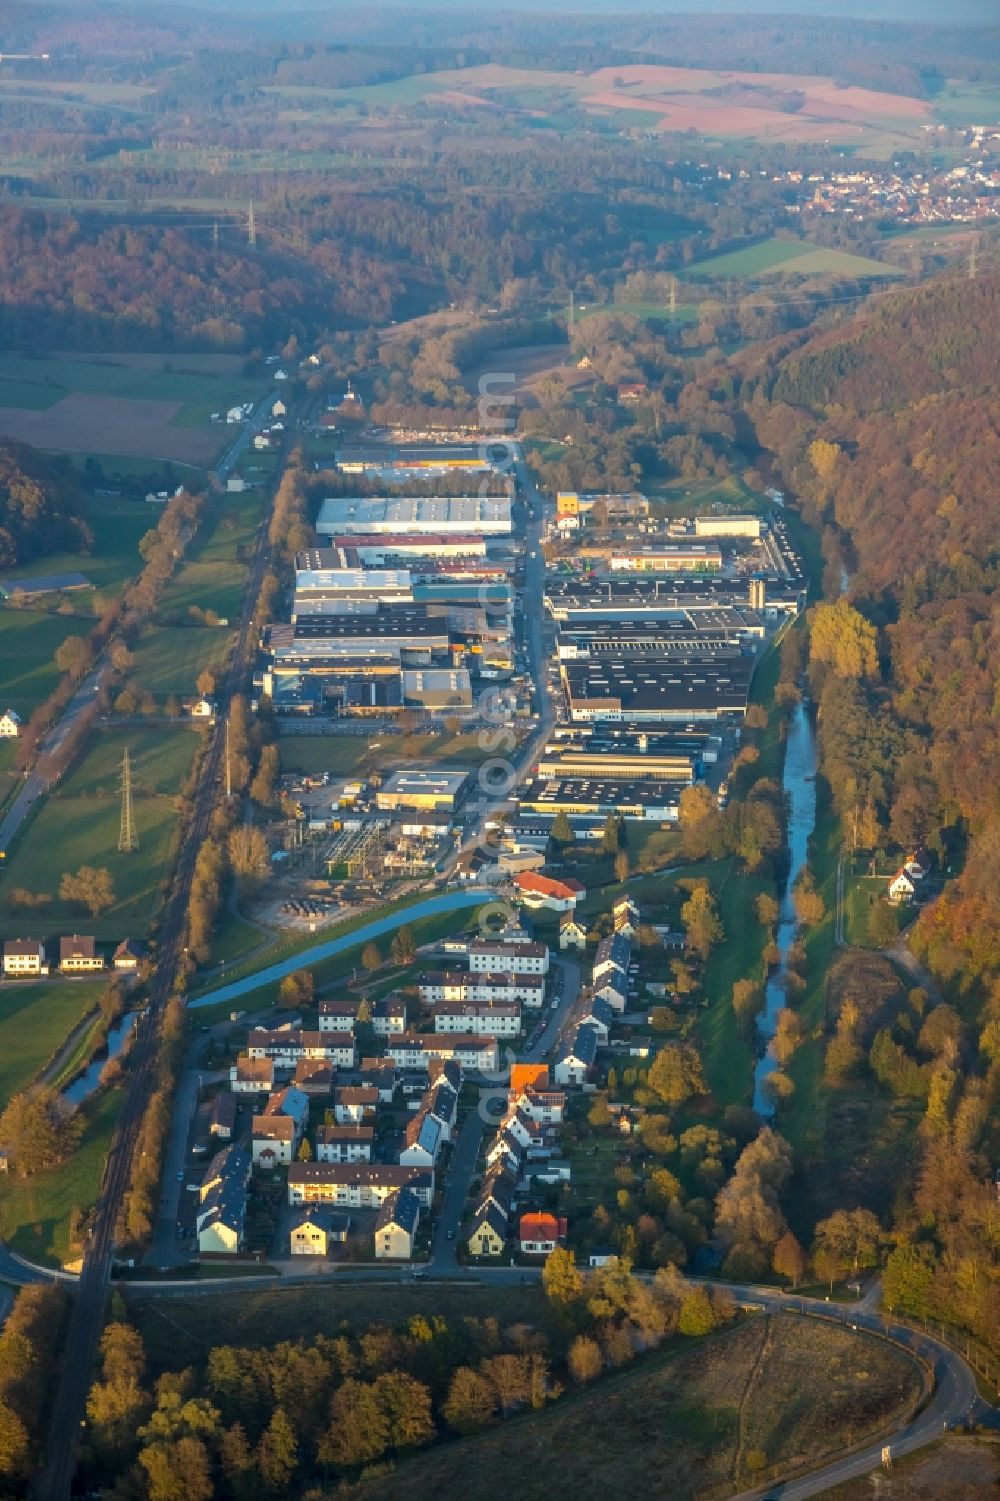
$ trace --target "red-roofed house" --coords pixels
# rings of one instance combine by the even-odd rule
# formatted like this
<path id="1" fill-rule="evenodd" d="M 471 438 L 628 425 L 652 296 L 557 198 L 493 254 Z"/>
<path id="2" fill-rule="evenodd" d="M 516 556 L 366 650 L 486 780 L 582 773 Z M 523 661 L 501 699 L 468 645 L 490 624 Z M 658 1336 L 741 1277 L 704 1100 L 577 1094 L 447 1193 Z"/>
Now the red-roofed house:
<path id="1" fill-rule="evenodd" d="M 515 879 L 514 884 L 524 905 L 535 910 L 543 908 L 559 912 L 572 911 L 578 902 L 586 898 L 586 888 L 580 883 L 572 879 L 558 880 L 530 871 L 519 872 Z"/>
<path id="2" fill-rule="evenodd" d="M 551 1214 L 543 1213 L 526 1213 L 520 1217 L 518 1236 L 521 1253 L 527 1255 L 547 1255 L 556 1249 L 559 1243 L 565 1241 L 567 1233 L 567 1221 L 565 1217 L 557 1217 Z"/>

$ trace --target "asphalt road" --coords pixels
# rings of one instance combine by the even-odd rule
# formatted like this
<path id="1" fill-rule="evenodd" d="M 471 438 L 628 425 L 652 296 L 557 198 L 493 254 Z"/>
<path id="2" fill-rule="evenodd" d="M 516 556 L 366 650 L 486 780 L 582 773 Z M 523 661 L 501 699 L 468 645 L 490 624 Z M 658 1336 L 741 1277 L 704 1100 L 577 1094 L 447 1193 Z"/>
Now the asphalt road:
<path id="1" fill-rule="evenodd" d="M 0 852 L 8 851 L 37 799 L 51 784 L 51 761 L 76 726 L 82 714 L 92 705 L 104 679 L 110 671 L 109 663 L 102 661 L 82 682 L 61 715 L 41 743 L 34 767 L 0 823 Z"/>
<path id="2" fill-rule="evenodd" d="M 259 529 L 255 556 L 247 582 L 229 673 L 221 697 L 221 708 L 201 772 L 201 778 L 160 925 L 157 965 L 150 987 L 150 1003 L 139 1024 L 126 1075 L 126 1091 L 109 1152 L 69 1326 L 61 1380 L 55 1398 L 46 1466 L 35 1482 L 35 1501 L 66 1501 L 70 1495 L 81 1425 L 103 1320 L 117 1226 L 129 1180 L 136 1139 L 155 1080 L 160 1021 L 174 987 L 184 947 L 187 909 L 196 856 L 209 828 L 211 814 L 218 794 L 224 746 L 224 722 L 230 697 L 245 685 L 254 647 L 253 616 L 266 566 L 267 516 Z"/>

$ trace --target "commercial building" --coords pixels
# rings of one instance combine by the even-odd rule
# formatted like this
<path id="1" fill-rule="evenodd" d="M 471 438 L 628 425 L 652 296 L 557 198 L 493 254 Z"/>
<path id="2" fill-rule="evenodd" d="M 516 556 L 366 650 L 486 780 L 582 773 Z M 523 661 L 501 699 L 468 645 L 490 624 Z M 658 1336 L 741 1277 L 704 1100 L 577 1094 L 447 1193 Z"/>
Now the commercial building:
<path id="1" fill-rule="evenodd" d="M 757 539 L 761 536 L 763 524 L 760 517 L 752 514 L 724 514 L 696 516 L 694 522 L 695 535 L 699 537 L 721 537 Z"/>
<path id="2" fill-rule="evenodd" d="M 376 795 L 377 807 L 391 812 L 399 809 L 454 811 L 465 793 L 469 779 L 469 772 L 460 768 L 434 767 L 424 769 L 398 770 L 391 773 Z"/>
<path id="3" fill-rule="evenodd" d="M 437 711 L 472 707 L 472 688 L 470 674 L 467 669 L 445 669 L 423 668 L 406 670 L 401 673 L 402 697 L 404 705 L 421 707 L 428 710 Z"/>
<path id="4" fill-rule="evenodd" d="M 679 798 L 685 784 L 645 780 L 632 783 L 609 778 L 597 779 L 538 777 L 528 782 L 517 794 L 519 811 L 553 819 L 563 811 L 569 816 L 586 816 L 603 821 L 609 814 L 632 820 L 646 820 L 662 824 L 676 822 L 679 815 Z"/>
<path id="5" fill-rule="evenodd" d="M 629 572 L 664 574 L 679 572 L 717 572 L 721 570 L 723 561 L 721 550 L 717 545 L 701 542 L 672 542 L 632 550 L 611 552 L 607 565 L 612 573 Z"/>
<path id="6" fill-rule="evenodd" d="M 424 533 L 508 536 L 512 533 L 511 504 L 509 497 L 464 496 L 460 497 L 336 497 L 323 500 L 316 522 L 316 531 L 322 537 L 345 535 L 390 536 Z"/>

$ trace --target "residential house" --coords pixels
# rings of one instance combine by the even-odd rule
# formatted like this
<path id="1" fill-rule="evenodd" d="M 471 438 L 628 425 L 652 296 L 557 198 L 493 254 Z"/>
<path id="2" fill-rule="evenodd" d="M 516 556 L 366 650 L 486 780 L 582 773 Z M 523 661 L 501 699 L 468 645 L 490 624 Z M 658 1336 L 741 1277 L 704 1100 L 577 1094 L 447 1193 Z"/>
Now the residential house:
<path id="1" fill-rule="evenodd" d="M 547 1255 L 554 1251 L 560 1243 L 565 1241 L 567 1233 L 567 1219 L 547 1213 L 528 1213 L 521 1216 L 518 1229 L 518 1237 L 521 1253 L 525 1255 Z"/>
<path id="2" fill-rule="evenodd" d="M 275 1079 L 275 1070 L 273 1061 L 268 1058 L 253 1058 L 246 1054 L 241 1054 L 230 1070 L 230 1087 L 234 1093 L 273 1093 Z"/>
<path id="3" fill-rule="evenodd" d="M 629 896 L 623 896 L 614 903 L 612 908 L 613 926 L 615 934 L 621 934 L 631 940 L 637 936 L 640 918 L 639 908 L 635 901 Z"/>
<path id="4" fill-rule="evenodd" d="M 72 935 L 60 937 L 60 951 L 59 970 L 65 973 L 90 973 L 104 970 L 105 964 L 103 957 L 97 953 L 95 940 L 93 936 Z"/>
<path id="5" fill-rule="evenodd" d="M 499 1131 L 510 1135 L 525 1151 L 534 1142 L 537 1128 L 530 1118 L 520 1113 L 516 1107 L 510 1110 L 500 1123 Z"/>
<path id="6" fill-rule="evenodd" d="M 507 1235 L 507 1219 L 495 1205 L 491 1203 L 477 1207 L 467 1239 L 467 1246 L 470 1255 L 484 1257 L 498 1257 L 504 1253 Z"/>
<path id="7" fill-rule="evenodd" d="M 546 1088 L 549 1083 L 549 1066 L 544 1063 L 515 1063 L 511 1065 L 510 1082 L 511 1095 L 518 1094 L 527 1087 Z"/>
<path id="8" fill-rule="evenodd" d="M 15 710 L 8 708 L 0 717 L 0 738 L 18 738 L 21 732 L 22 720 Z"/>
<path id="9" fill-rule="evenodd" d="M 468 947 L 469 970 L 474 973 L 491 973 L 500 972 L 518 975 L 528 974 L 543 975 L 548 973 L 550 960 L 549 949 L 545 943 L 522 941 L 508 941 L 498 938 L 474 940 Z"/>
<path id="10" fill-rule="evenodd" d="M 319 1031 L 323 1033 L 331 1032 L 352 1033 L 356 1022 L 358 1002 L 350 1000 L 325 1000 L 319 1002 Z"/>
<path id="11" fill-rule="evenodd" d="M 551 1186 L 570 1182 L 572 1174 L 571 1164 L 570 1160 L 550 1156 L 545 1160 L 530 1163 L 527 1170 L 527 1176 L 534 1182 Z"/>
<path id="12" fill-rule="evenodd" d="M 301 1058 L 297 1060 L 292 1080 L 294 1086 L 312 1097 L 326 1096 L 332 1093 L 335 1075 L 334 1067 L 328 1061 L 309 1058 Z"/>
<path id="13" fill-rule="evenodd" d="M 456 1122 L 459 1095 L 443 1077 L 430 1087 L 424 1097 L 427 1112 L 440 1123 L 443 1144 L 449 1142 Z"/>
<path id="14" fill-rule="evenodd" d="M 376 1259 L 411 1259 L 422 1206 L 416 1194 L 407 1186 L 387 1196 L 379 1210 L 375 1225 L 374 1244 Z"/>
<path id="15" fill-rule="evenodd" d="M 204 696 L 195 700 L 189 707 L 189 713 L 191 717 L 206 719 L 213 719 L 216 712 L 214 699 Z"/>
<path id="16" fill-rule="evenodd" d="M 486 1160 L 489 1168 L 502 1167 L 507 1169 L 518 1178 L 526 1155 L 526 1150 L 512 1133 L 501 1130 L 487 1151 Z"/>
<path id="17" fill-rule="evenodd" d="M 112 963 L 114 970 L 121 972 L 132 972 L 136 971 L 142 958 L 142 945 L 129 938 L 125 938 L 118 945 L 113 954 Z"/>
<path id="18" fill-rule="evenodd" d="M 565 1111 L 565 1094 L 561 1091 L 549 1089 L 539 1089 L 530 1086 L 519 1094 L 515 1103 L 522 1114 L 537 1123 L 547 1125 L 558 1125 L 563 1123 Z"/>
<path id="19" fill-rule="evenodd" d="M 534 910 L 544 909 L 559 912 L 571 911 L 586 897 L 586 887 L 574 880 L 556 880 L 533 871 L 527 871 L 516 874 L 514 884 L 519 899 L 528 908 Z"/>
<path id="20" fill-rule="evenodd" d="M 586 950 L 587 933 L 585 924 L 575 916 L 574 912 L 569 911 L 561 913 L 559 924 L 559 944 L 560 950 L 565 951 L 571 948 L 578 950 Z"/>
<path id="21" fill-rule="evenodd" d="M 593 992 L 594 997 L 603 1000 L 611 1007 L 612 1011 L 620 1014 L 625 1011 L 628 998 L 628 977 L 616 971 L 610 971 L 605 974 L 600 981 L 594 983 Z"/>
<path id="22" fill-rule="evenodd" d="M 333 1245 L 347 1241 L 350 1224 L 350 1216 L 317 1204 L 308 1206 L 292 1222 L 290 1232 L 290 1254 L 295 1255 L 310 1255 L 327 1256 Z"/>
<path id="23" fill-rule="evenodd" d="M 398 996 L 389 996 L 375 1002 L 372 1011 L 371 1024 L 376 1036 L 398 1036 L 406 1033 L 408 1017 L 405 998 Z"/>
<path id="24" fill-rule="evenodd" d="M 606 977 L 627 977 L 629 963 L 631 962 L 631 943 L 628 937 L 621 933 L 615 933 L 601 940 L 595 953 L 592 975 L 594 988 Z"/>
<path id="25" fill-rule="evenodd" d="M 554 1064 L 553 1074 L 556 1083 L 565 1086 L 582 1086 L 588 1079 L 595 1063 L 597 1047 L 597 1035 L 592 1027 L 584 1025 L 577 1028 L 572 1038 L 561 1049 Z"/>
<path id="26" fill-rule="evenodd" d="M 890 881 L 887 889 L 888 899 L 891 905 L 907 905 L 913 901 L 916 891 L 916 885 L 914 880 L 907 872 L 905 867 L 901 867 Z"/>
<path id="27" fill-rule="evenodd" d="M 373 1086 L 342 1086 L 335 1091 L 334 1098 L 335 1118 L 337 1125 L 362 1125 L 368 1115 L 375 1112 L 379 1103 L 379 1091 Z"/>
<path id="28" fill-rule="evenodd" d="M 231 1141 L 235 1129 L 238 1111 L 238 1099 L 231 1091 L 220 1090 L 214 1098 L 209 1128 L 210 1135 L 222 1141 Z"/>
<path id="29" fill-rule="evenodd" d="M 433 1200 L 434 1173 L 398 1164 L 360 1163 L 293 1162 L 288 1171 L 287 1188 L 289 1204 L 293 1206 L 313 1202 L 330 1203 L 349 1208 L 378 1208 L 392 1192 L 404 1187 L 411 1188 L 428 1210 Z"/>
<path id="30" fill-rule="evenodd" d="M 902 867 L 913 882 L 919 882 L 925 879 L 931 868 L 931 858 L 925 849 L 921 848 L 910 854 Z"/>
<path id="31" fill-rule="evenodd" d="M 517 1037 L 521 1030 L 521 1006 L 516 1002 L 472 1002 L 444 1001 L 434 1006 L 434 1028 L 436 1033 L 450 1033 L 459 1032 L 498 1037 Z"/>
<path id="32" fill-rule="evenodd" d="M 316 1160 L 323 1162 L 344 1162 L 371 1161 L 375 1132 L 373 1126 L 357 1125 L 320 1125 L 316 1132 Z"/>
<path id="33" fill-rule="evenodd" d="M 596 1034 L 598 1047 L 603 1047 L 608 1045 L 615 1015 L 615 1011 L 607 1000 L 599 996 L 595 996 L 580 1018 L 581 1024 L 592 1028 Z"/>
<path id="34" fill-rule="evenodd" d="M 364 1085 L 377 1089 L 379 1103 L 391 1104 L 395 1095 L 397 1083 L 396 1069 L 382 1057 L 361 1059 L 360 1070 Z"/>
<path id="35" fill-rule="evenodd" d="M 401 1037 L 389 1039 L 387 1053 L 397 1067 L 405 1069 L 427 1069 L 432 1058 L 453 1059 L 464 1067 L 494 1074 L 498 1067 L 497 1044 L 495 1038 L 466 1034 L 408 1033 Z"/>
<path id="36" fill-rule="evenodd" d="M 3 974 L 8 977 L 41 976 L 50 973 L 42 941 L 30 939 L 14 939 L 5 941 L 3 951 Z"/>
<path id="37" fill-rule="evenodd" d="M 420 975 L 418 983 L 421 1002 L 428 1007 L 443 1002 L 481 1003 L 492 1002 L 514 1002 L 539 1010 L 544 1002 L 545 980 L 542 975 L 515 975 L 509 972 L 486 972 L 473 974 L 462 971 L 434 971 Z"/>
<path id="38" fill-rule="evenodd" d="M 616 388 L 616 399 L 619 404 L 641 401 L 647 393 L 647 386 L 645 382 L 639 381 L 619 383 Z"/>
<path id="39" fill-rule="evenodd" d="M 443 1142 L 441 1122 L 426 1109 L 422 1109 L 407 1122 L 404 1134 L 404 1144 L 399 1156 L 399 1164 L 417 1167 L 434 1168 Z"/>
<path id="40" fill-rule="evenodd" d="M 507 1166 L 501 1163 L 489 1169 L 484 1177 L 477 1204 L 477 1211 L 491 1205 L 502 1215 L 505 1225 L 510 1215 L 517 1178 Z"/>
<path id="41" fill-rule="evenodd" d="M 252 1165 L 268 1169 L 281 1165 L 289 1165 L 296 1155 L 308 1123 L 309 1098 L 303 1091 L 290 1086 L 270 1096 L 263 1113 L 254 1119 L 252 1131 Z"/>
<path id="42" fill-rule="evenodd" d="M 196 1211 L 196 1229 L 199 1251 L 203 1254 L 236 1254 L 243 1249 L 247 1200 L 247 1189 L 251 1168 L 251 1155 L 242 1145 L 231 1143 L 216 1154 L 209 1165 L 199 1191 L 199 1201 Z"/>

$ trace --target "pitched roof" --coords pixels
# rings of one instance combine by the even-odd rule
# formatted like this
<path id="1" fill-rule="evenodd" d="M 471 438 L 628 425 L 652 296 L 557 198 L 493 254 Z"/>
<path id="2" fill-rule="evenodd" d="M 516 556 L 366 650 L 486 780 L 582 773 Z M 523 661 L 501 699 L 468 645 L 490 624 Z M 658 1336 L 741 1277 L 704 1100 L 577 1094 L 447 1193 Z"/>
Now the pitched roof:
<path id="1" fill-rule="evenodd" d="M 404 1187 L 390 1194 L 379 1208 L 375 1226 L 376 1232 L 394 1226 L 401 1228 L 412 1235 L 417 1228 L 421 1206 L 415 1194 L 408 1187 Z"/>
<path id="2" fill-rule="evenodd" d="M 574 881 L 561 881 L 530 871 L 523 871 L 515 875 L 515 884 L 520 890 L 543 896 L 564 900 L 573 899 L 586 889 Z"/>
<path id="3" fill-rule="evenodd" d="M 519 1240 L 524 1241 L 538 1241 L 557 1240 L 565 1236 L 567 1227 L 566 1219 L 543 1212 L 533 1212 L 522 1215 L 518 1226 Z"/>
<path id="4" fill-rule="evenodd" d="M 473 1223 L 468 1239 L 470 1239 L 486 1225 L 494 1232 L 501 1241 L 507 1240 L 507 1217 L 496 1203 L 488 1202 L 479 1206 L 474 1213 Z"/>
<path id="5" fill-rule="evenodd" d="M 59 937 L 60 961 L 75 958 L 92 959 L 96 958 L 96 942 L 93 936 L 74 935 Z"/>

